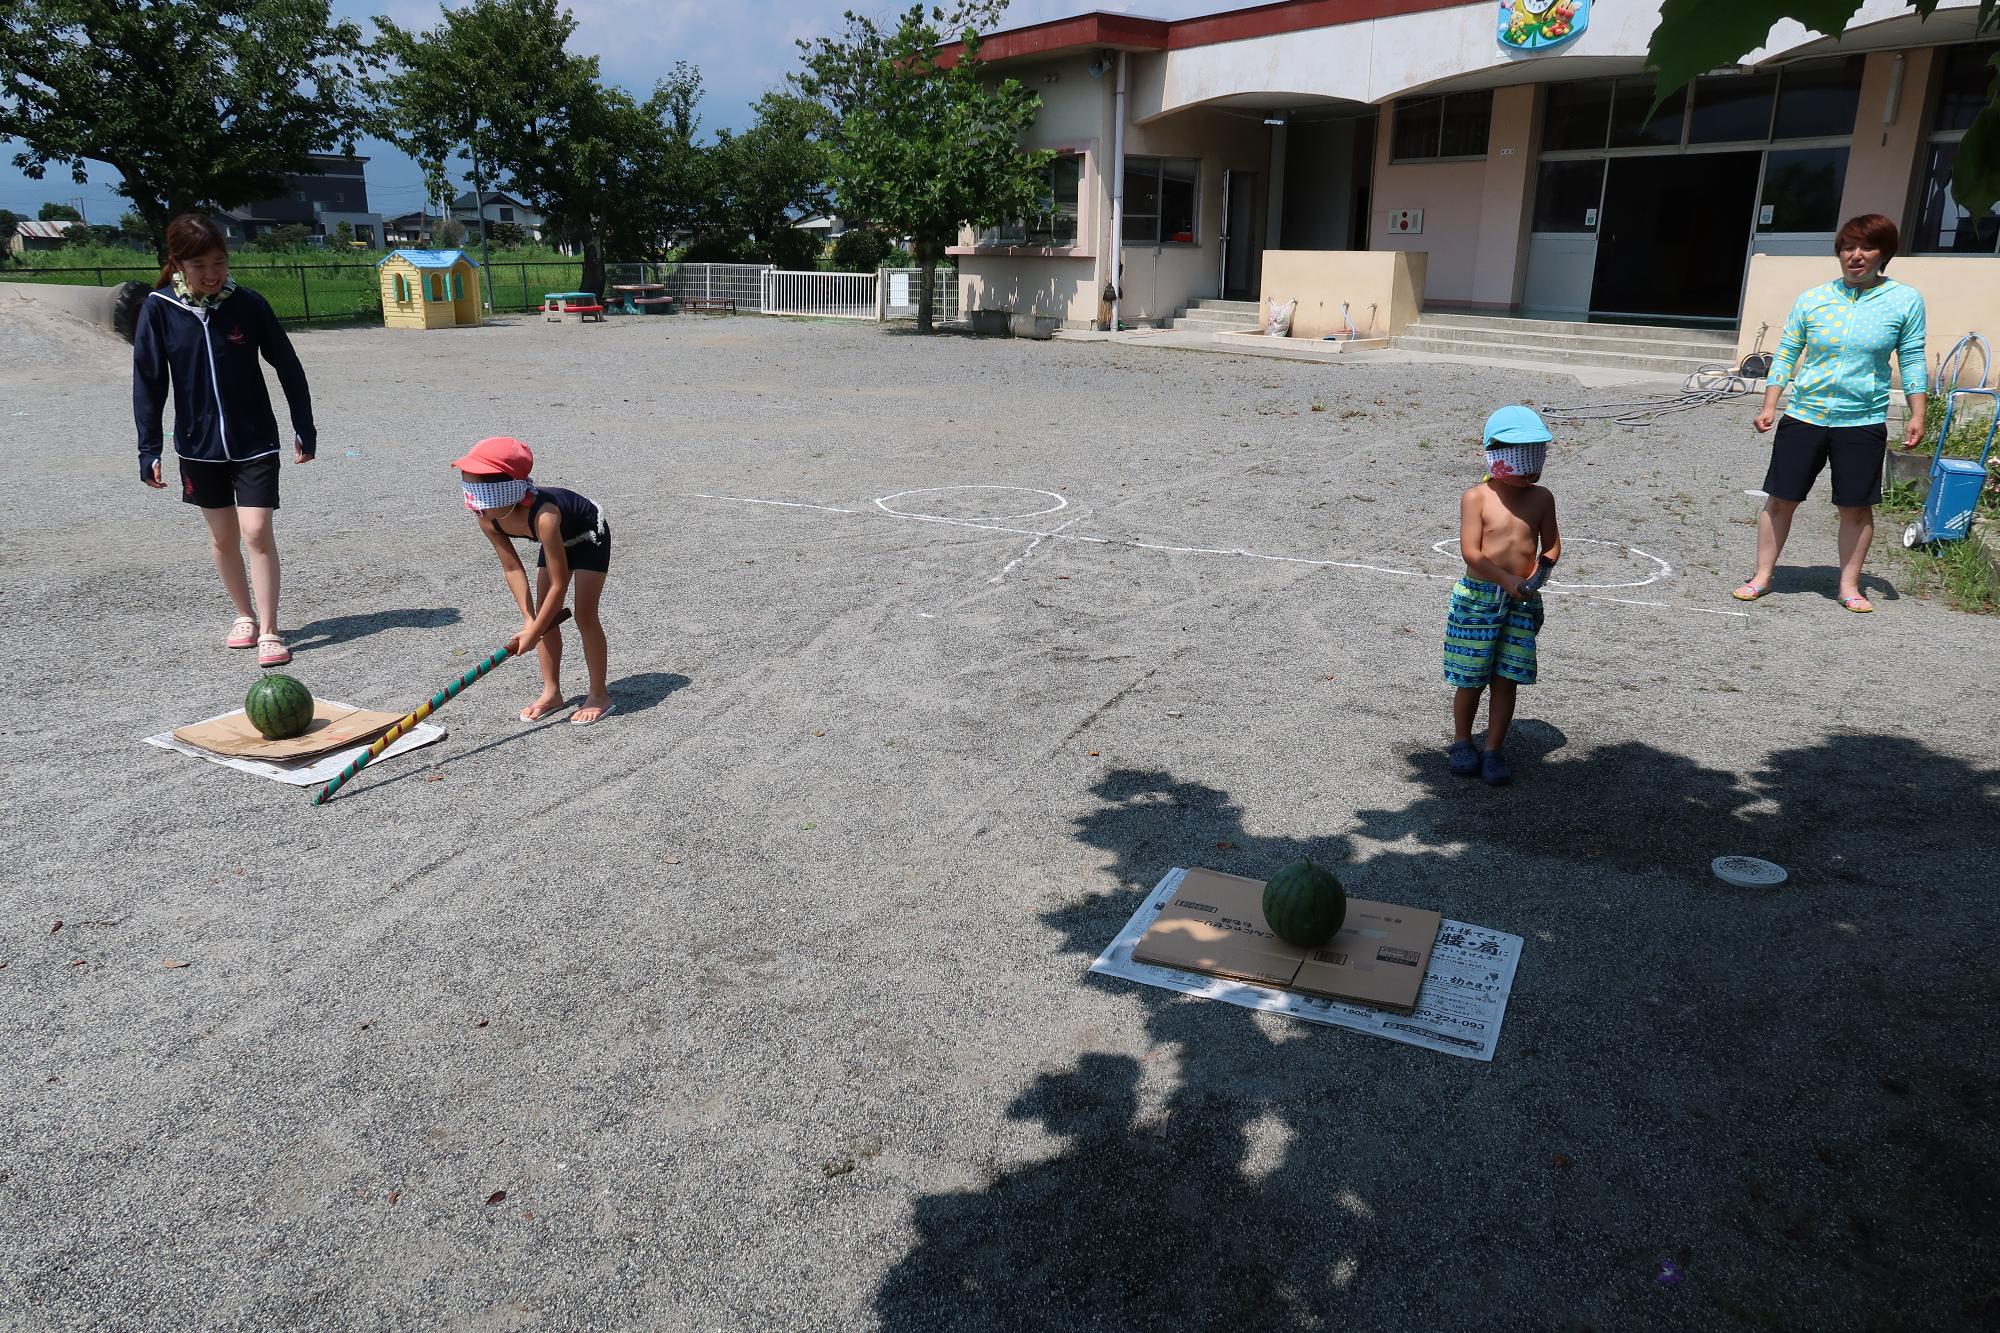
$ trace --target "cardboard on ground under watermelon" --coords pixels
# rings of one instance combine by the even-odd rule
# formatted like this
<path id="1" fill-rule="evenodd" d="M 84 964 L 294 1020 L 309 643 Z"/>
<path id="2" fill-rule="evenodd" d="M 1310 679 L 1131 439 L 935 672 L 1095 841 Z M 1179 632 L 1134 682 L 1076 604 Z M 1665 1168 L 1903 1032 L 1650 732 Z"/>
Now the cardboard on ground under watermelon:
<path id="1" fill-rule="evenodd" d="M 173 731 L 173 738 L 215 754 L 274 762 L 288 762 L 311 759 L 374 740 L 400 720 L 401 715 L 353 708 L 314 697 L 314 719 L 301 735 L 279 740 L 268 739 L 258 732 L 242 710 Z"/>
<path id="2" fill-rule="evenodd" d="M 1270 931 L 1261 909 L 1265 881 L 1191 868 L 1131 953 L 1136 961 L 1260 984 L 1406 1014 L 1414 1009 L 1441 921 L 1438 912 L 1350 897 L 1342 930 L 1323 947 L 1311 951 L 1286 944 Z"/>

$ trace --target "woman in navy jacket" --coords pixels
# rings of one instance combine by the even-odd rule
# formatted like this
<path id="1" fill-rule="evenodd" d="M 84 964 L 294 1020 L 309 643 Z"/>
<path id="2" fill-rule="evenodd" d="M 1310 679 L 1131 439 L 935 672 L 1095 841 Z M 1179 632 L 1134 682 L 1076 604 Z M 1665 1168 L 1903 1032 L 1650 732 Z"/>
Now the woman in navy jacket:
<path id="1" fill-rule="evenodd" d="M 274 367 L 289 404 L 297 464 L 313 459 L 317 446 L 308 385 L 297 355 L 264 297 L 231 281 L 226 240 L 218 224 L 205 216 L 183 215 L 167 228 L 168 257 L 157 288 L 141 306 L 135 329 L 133 390 L 141 479 L 161 490 L 162 413 L 171 387 L 174 416 L 174 443 L 184 502 L 201 507 L 211 535 L 213 561 L 238 615 L 225 641 L 228 648 L 257 648 L 259 667 L 280 666 L 292 658 L 277 630 L 280 567 L 271 525 L 278 498 L 280 437 L 258 356 Z M 247 576 L 242 549 L 250 552 Z"/>

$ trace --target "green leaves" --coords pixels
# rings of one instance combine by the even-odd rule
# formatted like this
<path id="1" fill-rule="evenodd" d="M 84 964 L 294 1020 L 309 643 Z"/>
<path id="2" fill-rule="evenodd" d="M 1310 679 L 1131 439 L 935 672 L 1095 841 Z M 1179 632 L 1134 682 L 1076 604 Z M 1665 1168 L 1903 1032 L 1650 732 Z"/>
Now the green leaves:
<path id="1" fill-rule="evenodd" d="M 361 79 L 371 59 L 356 25 L 332 20 L 328 0 L 176 0 L 170 4 L 137 4 L 114 0 L 12 0 L 0 8 L 0 135 L 23 145 L 11 160 L 31 178 L 41 179 L 50 167 L 67 168 L 73 181 L 87 183 L 89 163 L 109 165 L 124 176 L 119 190 L 131 200 L 158 244 L 172 214 L 200 207 L 229 208 L 277 192 L 286 173 L 307 170 L 312 152 L 349 151 L 367 121 Z"/>
<path id="2" fill-rule="evenodd" d="M 1978 217 L 1990 212 L 2000 200 L 2000 52 L 1991 61 L 1996 76 L 1991 91 L 1992 100 L 1967 130 L 1958 150 L 1953 172 L 1952 193 L 1958 204 Z"/>

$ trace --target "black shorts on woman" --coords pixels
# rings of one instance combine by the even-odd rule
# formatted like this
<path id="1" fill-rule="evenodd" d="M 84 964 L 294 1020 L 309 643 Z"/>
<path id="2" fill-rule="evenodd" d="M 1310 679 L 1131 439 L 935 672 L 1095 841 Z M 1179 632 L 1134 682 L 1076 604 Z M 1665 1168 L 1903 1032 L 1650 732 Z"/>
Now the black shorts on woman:
<path id="1" fill-rule="evenodd" d="M 1775 499 L 1794 503 L 1806 500 L 1821 471 L 1831 464 L 1833 502 L 1837 507 L 1854 508 L 1879 505 L 1887 435 L 1886 423 L 1845 426 L 1821 426 L 1786 415 L 1777 422 L 1771 456 L 1762 490 Z"/>

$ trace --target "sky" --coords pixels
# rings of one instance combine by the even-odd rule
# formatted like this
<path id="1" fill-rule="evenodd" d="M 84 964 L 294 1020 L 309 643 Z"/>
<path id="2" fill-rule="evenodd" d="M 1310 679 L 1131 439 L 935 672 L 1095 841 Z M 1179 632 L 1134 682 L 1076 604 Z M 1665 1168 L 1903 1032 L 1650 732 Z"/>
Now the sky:
<path id="1" fill-rule="evenodd" d="M 589 0 L 568 0 L 579 26 L 570 43 L 572 53 L 598 55 L 603 77 L 642 96 L 679 59 L 699 67 L 706 90 L 699 110 L 705 135 L 721 128 L 742 129 L 750 118 L 749 106 L 764 92 L 780 86 L 797 64 L 796 40 L 830 34 L 840 26 L 842 10 L 889 14 L 901 6 L 841 0 Z M 10 161 L 20 145 L 0 140 L 0 207 L 31 218 L 44 200 L 78 201 L 91 222 L 114 222 L 130 205 L 115 192 L 116 173 L 92 163 L 88 185 L 73 185 L 66 171 L 52 169 L 44 181 L 28 180 Z M 1172 19 L 1237 7 L 1246 0 L 1014 0 L 1005 17 L 1006 27 L 1022 26 L 1085 12 L 1106 11 Z M 387 144 L 364 140 L 357 149 L 370 159 L 366 168 L 371 210 L 388 216 L 413 210 L 423 203 L 422 177 L 415 164 Z M 435 27 L 440 10 L 434 0 L 333 0 L 335 15 L 356 20 L 372 34 L 371 16 L 382 13 L 407 29 Z"/>

